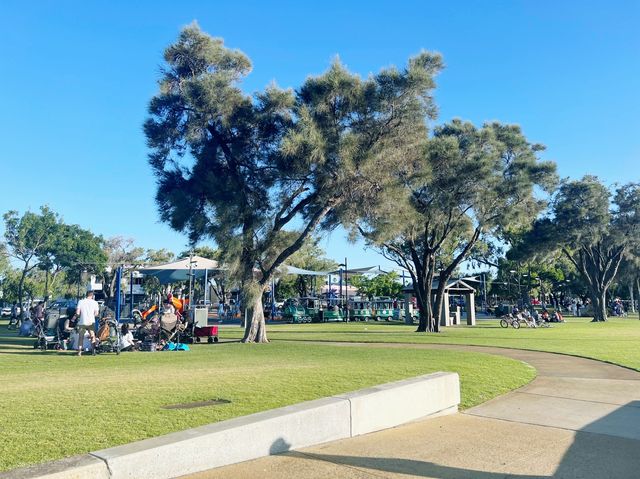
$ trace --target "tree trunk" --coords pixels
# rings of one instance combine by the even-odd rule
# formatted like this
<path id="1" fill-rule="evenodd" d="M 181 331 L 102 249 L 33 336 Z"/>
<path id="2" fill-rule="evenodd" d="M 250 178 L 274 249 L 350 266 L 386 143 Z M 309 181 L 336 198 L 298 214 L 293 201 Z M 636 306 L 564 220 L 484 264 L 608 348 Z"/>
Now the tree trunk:
<path id="1" fill-rule="evenodd" d="M 251 318 L 245 325 L 245 333 L 242 342 L 247 343 L 267 343 L 268 341 L 266 333 L 266 328 L 263 305 L 262 304 L 262 294 L 265 288 L 261 288 L 259 294 L 255 294 L 255 287 L 246 292 L 249 294 L 242 294 L 248 300 L 251 299 L 251 303 L 246 300 L 245 305 L 252 304 L 250 310 Z"/>
<path id="2" fill-rule="evenodd" d="M 18 287 L 18 303 L 21 309 L 21 313 L 20 316 L 24 318 L 25 309 L 23 305 L 24 284 L 25 282 L 28 269 L 25 267 L 22 272 L 19 282 Z"/>
<path id="3" fill-rule="evenodd" d="M 606 295 L 606 289 L 603 291 L 593 291 L 591 297 L 594 313 L 594 317 L 593 322 L 602 322 L 607 320 Z"/>
<path id="4" fill-rule="evenodd" d="M 437 330 L 434 331 L 434 315 L 431 295 L 434 270 L 434 263 L 431 259 L 427 259 L 427 264 L 423 264 L 421 269 L 419 262 L 414 260 L 414 266 L 416 266 L 416 277 L 414 280 L 414 287 L 417 303 L 420 309 L 419 322 L 416 332 L 437 332 Z"/>
<path id="5" fill-rule="evenodd" d="M 433 328 L 433 332 L 440 332 L 440 323 L 443 312 L 444 300 L 444 290 L 446 286 L 446 281 L 443 282 L 440 277 L 440 282 L 437 289 L 434 300 L 433 315 L 433 319 L 434 323 Z"/>
<path id="6" fill-rule="evenodd" d="M 629 294 L 630 298 L 630 313 L 635 313 L 635 311 L 634 284 L 632 283 L 628 285 Z"/>
<path id="7" fill-rule="evenodd" d="M 636 278 L 636 289 L 638 301 L 639 303 L 637 308 L 638 312 L 638 318 L 640 321 L 640 277 Z"/>
<path id="8" fill-rule="evenodd" d="M 45 272 L 45 288 L 44 295 L 45 309 L 47 304 L 49 295 L 49 272 L 48 268 Z"/>
<path id="9" fill-rule="evenodd" d="M 608 289 L 616 275 L 625 250 L 625 246 L 608 247 L 604 246 L 600 243 L 593 245 L 584 245 L 580 247 L 575 255 L 563 248 L 564 253 L 577 269 L 581 276 L 588 286 L 589 295 L 591 299 L 594 310 L 594 317 L 593 322 L 607 321 L 606 294 Z"/>

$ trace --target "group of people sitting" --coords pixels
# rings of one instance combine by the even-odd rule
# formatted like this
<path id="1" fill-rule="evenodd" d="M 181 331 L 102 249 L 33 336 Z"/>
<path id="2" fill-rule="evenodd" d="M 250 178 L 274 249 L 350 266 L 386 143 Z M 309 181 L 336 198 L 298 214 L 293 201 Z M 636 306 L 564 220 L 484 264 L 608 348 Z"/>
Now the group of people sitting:
<path id="1" fill-rule="evenodd" d="M 78 351 L 78 355 L 87 350 L 95 354 L 96 347 L 109 338 L 112 343 L 115 336 L 112 331 L 114 327 L 120 327 L 120 334 L 118 338 L 118 344 L 120 351 L 132 351 L 140 349 L 141 343 L 149 337 L 159 338 L 160 346 L 171 340 L 177 329 L 183 332 L 184 328 L 181 322 L 181 312 L 174 305 L 170 295 L 159 310 L 144 320 L 135 335 L 129 324 L 125 323 L 117 326 L 113 320 L 113 312 L 106 308 L 100 308 L 98 304 L 93 298 L 93 292 L 88 292 L 85 298 L 81 300 L 76 307 L 68 308 L 53 325 L 45 310 L 43 301 L 36 305 L 29 314 L 25 316 L 19 327 L 19 335 L 38 337 L 43 334 L 57 337 L 57 341 L 62 349 Z"/>
<path id="2" fill-rule="evenodd" d="M 544 307 L 539 314 L 534 308 L 530 311 L 526 309 L 521 312 L 517 307 L 513 307 L 512 314 L 514 318 L 518 319 L 518 321 L 526 323 L 528 327 L 532 327 L 534 328 L 544 323 L 548 323 L 555 322 L 560 323 L 565 321 L 560 311 L 556 310 L 551 314 Z"/>

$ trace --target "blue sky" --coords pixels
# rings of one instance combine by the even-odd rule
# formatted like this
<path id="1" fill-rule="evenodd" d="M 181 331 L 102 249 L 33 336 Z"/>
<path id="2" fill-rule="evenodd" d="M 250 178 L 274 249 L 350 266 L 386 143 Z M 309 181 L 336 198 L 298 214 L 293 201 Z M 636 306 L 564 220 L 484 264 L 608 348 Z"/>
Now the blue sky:
<path id="1" fill-rule="evenodd" d="M 0 4 L 0 40 L 2 59 L 0 74 L 0 163 L 2 167 L 0 211 L 35 209 L 47 203 L 68 221 L 107 236 L 121 235 L 135 238 L 140 247 L 182 250 L 187 240 L 159 222 L 154 203 L 154 181 L 146 161 L 147 151 L 142 130 L 148 101 L 156 91 L 162 50 L 176 38 L 181 27 L 195 20 L 210 34 L 224 38 L 227 45 L 244 51 L 253 60 L 254 70 L 243 86 L 249 92 L 264 88 L 271 80 L 286 88 L 300 85 L 307 75 L 322 73 L 337 54 L 351 70 L 366 75 L 388 65 L 402 66 L 408 57 L 423 49 L 441 52 L 447 67 L 439 77 L 436 98 L 440 108 L 439 123 L 458 117 L 480 124 L 488 119 L 520 124 L 530 140 L 548 145 L 543 158 L 556 160 L 561 176 L 579 177 L 586 173 L 596 174 L 609 183 L 640 180 L 640 33 L 640 1 L 422 1 L 368 2 L 118 1 L 25 1 L 3 0 Z M 348 243 L 339 231 L 322 241 L 329 255 L 341 261 L 347 255 L 352 266 L 388 263 L 376 253 Z"/>

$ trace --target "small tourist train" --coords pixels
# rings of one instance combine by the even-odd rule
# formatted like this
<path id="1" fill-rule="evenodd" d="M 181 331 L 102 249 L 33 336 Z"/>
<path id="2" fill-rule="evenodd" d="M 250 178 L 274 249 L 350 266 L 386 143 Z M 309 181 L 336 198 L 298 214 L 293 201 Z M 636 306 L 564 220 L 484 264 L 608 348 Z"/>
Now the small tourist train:
<path id="1" fill-rule="evenodd" d="M 339 321 L 404 321 L 406 314 L 404 300 L 399 300 L 387 297 L 381 297 L 370 300 L 358 297 L 349 298 L 346 305 L 335 300 L 312 297 L 286 299 L 280 315 L 282 321 L 294 323 L 312 323 Z M 413 320 L 417 320 L 418 314 L 411 303 L 409 303 L 409 313 Z"/>

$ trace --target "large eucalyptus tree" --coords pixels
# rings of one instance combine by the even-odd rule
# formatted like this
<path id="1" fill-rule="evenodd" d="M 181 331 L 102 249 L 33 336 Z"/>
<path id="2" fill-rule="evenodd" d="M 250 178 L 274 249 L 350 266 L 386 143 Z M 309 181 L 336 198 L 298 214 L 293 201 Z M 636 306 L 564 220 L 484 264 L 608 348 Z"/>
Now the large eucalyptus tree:
<path id="1" fill-rule="evenodd" d="M 631 183 L 620 186 L 613 193 L 594 176 L 586 176 L 580 180 L 566 182 L 560 188 L 554 204 L 553 216 L 547 224 L 548 241 L 559 248 L 573 264 L 588 287 L 589 295 L 593 305 L 594 321 L 605 321 L 607 317 L 607 292 L 617 274 L 620 265 L 625 255 L 638 245 L 640 230 L 640 183 Z"/>
<path id="2" fill-rule="evenodd" d="M 456 120 L 435 129 L 433 135 L 424 142 L 424 149 L 415 160 L 413 172 L 399 178 L 393 194 L 388 195 L 372 209 L 358 225 L 360 233 L 388 258 L 409 271 L 420 310 L 419 331 L 438 332 L 445 286 L 456 269 L 467 258 L 482 236 L 493 236 L 506 229 L 532 222 L 547 203 L 536 195 L 536 187 L 551 193 L 557 181 L 554 163 L 538 159 L 538 153 L 543 147 L 529 142 L 518 126 L 490 123 L 478 128 L 467 122 Z M 435 296 L 432 292 L 434 277 L 438 279 Z"/>
<path id="3" fill-rule="evenodd" d="M 402 169 L 408 157 L 405 153 L 414 146 L 425 129 L 425 118 L 435 114 L 431 92 L 434 87 L 433 77 L 441 68 L 440 56 L 422 53 L 411 59 L 405 69 L 388 68 L 364 80 L 350 73 L 336 61 L 324 75 L 308 78 L 296 92 L 269 86 L 265 90 L 249 96 L 240 89 L 240 82 L 251 70 L 250 60 L 243 53 L 225 47 L 222 40 L 210 37 L 193 24 L 183 30 L 177 41 L 166 49 L 159 93 L 151 100 L 145 130 L 151 152 L 149 161 L 157 179 L 157 201 L 161 219 L 177 230 L 187 233 L 192 243 L 208 237 L 214 240 L 224 260 L 233 270 L 241 283 L 243 303 L 252 312 L 244 334 L 244 342 L 267 342 L 261 296 L 278 267 L 300 248 L 313 232 L 336 225 L 344 211 L 353 204 L 369 201 L 382 191 L 390 172 Z"/>

